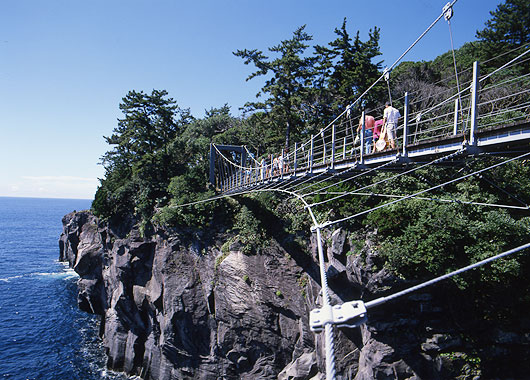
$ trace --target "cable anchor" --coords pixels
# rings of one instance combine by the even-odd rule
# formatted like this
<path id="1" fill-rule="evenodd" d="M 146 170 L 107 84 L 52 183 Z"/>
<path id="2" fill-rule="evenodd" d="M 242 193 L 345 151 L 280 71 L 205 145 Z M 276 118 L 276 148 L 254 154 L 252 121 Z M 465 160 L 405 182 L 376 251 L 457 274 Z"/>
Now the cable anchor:
<path id="1" fill-rule="evenodd" d="M 329 306 L 312 310 L 310 314 L 309 322 L 310 328 L 313 332 L 321 332 L 324 328 L 326 324 L 332 324 L 338 327 L 343 327 L 354 328 L 366 322 L 367 318 L 365 305 L 363 301 L 351 301 L 342 304 L 342 305 Z"/>
<path id="2" fill-rule="evenodd" d="M 452 18 L 453 14 L 453 9 L 451 3 L 447 3 L 443 8 L 442 12 L 443 12 L 444 18 L 447 22 L 448 21 Z"/>
<path id="3" fill-rule="evenodd" d="M 383 73 L 384 78 L 387 83 L 390 79 L 390 75 L 391 69 L 390 69 L 387 67 L 385 67 Z"/>

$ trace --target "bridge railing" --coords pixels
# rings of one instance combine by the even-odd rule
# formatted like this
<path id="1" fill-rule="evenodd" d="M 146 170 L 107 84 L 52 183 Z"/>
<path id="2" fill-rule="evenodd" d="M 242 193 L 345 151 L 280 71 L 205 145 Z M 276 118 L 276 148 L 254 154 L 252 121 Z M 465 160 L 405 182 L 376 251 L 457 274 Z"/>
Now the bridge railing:
<path id="1" fill-rule="evenodd" d="M 398 108 L 402 116 L 398 122 L 397 136 L 399 148 L 405 152 L 404 145 L 420 144 L 426 141 L 462 134 L 463 140 L 473 144 L 475 130 L 522 120 L 530 120 L 530 74 L 528 69 L 530 54 L 525 58 L 524 53 L 519 59 L 515 59 L 490 74 L 479 76 L 479 66 L 476 62 L 473 71 L 469 69 L 461 73 L 461 81 L 449 78 L 447 83 L 433 85 L 426 91 L 422 91 L 423 97 L 414 92 L 397 101 L 404 105 Z M 223 191 L 230 191 L 242 186 L 255 185 L 269 181 L 313 172 L 316 168 L 320 171 L 332 168 L 339 162 L 361 162 L 372 153 L 373 143 L 372 135 L 367 131 L 363 134 L 358 132 L 358 126 L 363 114 L 349 109 L 306 141 L 295 145 L 277 154 L 250 161 L 246 166 L 234 163 L 230 156 L 223 156 L 223 163 L 216 166 L 217 178 L 215 182 L 216 186 Z M 383 115 L 383 106 L 364 112 L 380 120 Z"/>
<path id="2" fill-rule="evenodd" d="M 459 91 L 457 86 L 443 91 L 446 98 L 427 108 L 419 109 L 415 109 L 414 104 L 410 107 L 409 117 L 408 138 L 407 140 L 409 144 L 417 144 L 428 140 L 445 137 L 461 133 L 468 129 L 471 105 L 471 94 L 469 93 L 470 81 L 461 84 L 463 89 Z M 414 103 L 425 103 L 421 100 Z"/>
<path id="3" fill-rule="evenodd" d="M 481 88 L 479 93 L 478 112 L 477 121 L 480 128 L 492 127 L 510 122 L 517 122 L 523 120 L 530 120 L 530 73 L 513 73 L 522 65 L 528 62 L 528 60 L 520 60 L 490 76 L 483 76 L 481 79 Z"/>

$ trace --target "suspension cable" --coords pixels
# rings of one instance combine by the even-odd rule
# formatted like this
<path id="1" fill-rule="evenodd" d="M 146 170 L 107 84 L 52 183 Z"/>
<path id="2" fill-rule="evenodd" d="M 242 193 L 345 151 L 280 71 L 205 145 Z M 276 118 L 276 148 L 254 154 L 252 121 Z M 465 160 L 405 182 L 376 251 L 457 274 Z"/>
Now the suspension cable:
<path id="1" fill-rule="evenodd" d="M 491 262 L 507 256 L 520 251 L 530 248 L 530 243 L 527 243 L 518 247 L 504 252 L 495 256 L 493 256 L 478 262 L 449 273 L 438 277 L 420 284 L 401 291 L 389 296 L 377 298 L 364 304 L 367 310 L 368 309 L 385 303 L 394 299 L 431 285 L 446 279 L 465 272 L 469 270 L 477 268 Z"/>
<path id="2" fill-rule="evenodd" d="M 475 175 L 479 174 L 483 172 L 505 164 L 515 160 L 521 159 L 530 155 L 530 152 L 518 156 L 474 172 L 460 177 L 429 188 L 404 197 L 372 208 L 334 221 L 329 221 L 322 224 L 321 227 L 326 227 L 352 219 L 366 214 L 376 210 L 417 196 L 436 189 L 453 183 Z"/>
<path id="3" fill-rule="evenodd" d="M 349 178 L 346 178 L 342 180 L 329 185 L 319 189 L 312 192 L 306 193 L 301 196 L 306 197 L 314 194 L 319 191 L 325 190 L 332 187 L 339 185 L 346 182 L 354 180 L 354 179 L 362 176 L 367 175 L 378 170 L 380 170 L 387 166 L 388 166 L 397 162 L 399 158 L 394 158 L 394 159 L 388 162 L 377 167 L 372 168 L 366 171 Z M 372 186 L 370 185 L 369 185 L 357 190 L 360 190 Z M 318 205 L 316 204 L 311 204 L 311 206 Z M 378 184 L 377 182 L 374 186 Z M 308 186 L 306 188 L 310 187 L 312 186 Z"/>
<path id="4" fill-rule="evenodd" d="M 521 206 L 509 205 L 490 203 L 470 201 L 455 199 L 447 199 L 431 197 L 413 197 L 413 199 L 424 201 L 429 201 L 441 203 L 450 203 L 488 207 L 505 208 L 509 209 L 528 210 L 530 209 L 529 205 Z M 406 195 L 389 194 L 385 194 L 369 192 L 356 192 L 323 192 L 317 194 L 324 195 L 342 195 L 346 194 L 354 196 L 382 197 L 391 198 L 398 198 L 400 199 L 406 197 Z"/>
<path id="5" fill-rule="evenodd" d="M 482 82 L 491 76 L 495 74 L 501 70 L 505 68 L 517 60 L 530 52 L 530 48 L 528 49 L 519 55 L 503 65 L 495 70 L 491 73 L 487 75 L 480 79 L 479 78 L 479 82 Z"/>
<path id="6" fill-rule="evenodd" d="M 465 150 L 464 148 L 455 152 L 427 163 L 420 166 L 398 174 L 392 177 L 384 179 L 356 190 L 357 191 L 363 190 L 370 187 L 373 187 L 382 183 L 387 182 L 404 175 L 411 173 L 420 169 L 443 161 L 451 158 L 464 152 Z M 311 204 L 310 206 L 314 206 L 326 203 L 343 197 L 350 194 L 352 192 L 348 192 L 343 195 L 339 196 L 323 201 Z"/>
<path id="7" fill-rule="evenodd" d="M 456 80 L 458 97 L 459 101 L 459 107 L 461 120 L 463 121 L 463 116 L 462 107 L 463 105 L 461 95 L 459 79 L 456 60 L 455 52 L 454 47 L 452 30 L 451 25 L 450 17 L 446 17 L 448 24 L 450 37 L 451 47 L 452 54 Z M 451 17 L 452 15 L 452 10 L 451 12 Z"/>

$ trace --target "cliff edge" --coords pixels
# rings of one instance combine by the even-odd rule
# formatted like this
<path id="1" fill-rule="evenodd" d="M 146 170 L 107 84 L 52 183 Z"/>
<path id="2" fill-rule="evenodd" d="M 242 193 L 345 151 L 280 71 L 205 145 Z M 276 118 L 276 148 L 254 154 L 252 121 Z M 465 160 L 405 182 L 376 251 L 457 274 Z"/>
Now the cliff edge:
<path id="1" fill-rule="evenodd" d="M 63 232 L 59 240 L 60 260 L 68 262 L 80 276 L 78 302 L 80 309 L 101 316 L 101 336 L 108 358 L 108 368 L 149 379 L 165 380 L 180 379 L 323 379 L 325 371 L 321 336 L 308 330 L 309 311 L 320 306 L 318 271 L 315 244 L 309 244 L 306 253 L 289 251 L 274 238 L 256 254 L 245 254 L 226 232 L 207 234 L 193 230 L 172 231 L 158 230 L 149 237 L 143 237 L 131 220 L 114 229 L 87 211 L 68 214 L 63 219 Z M 437 287 L 428 292 L 417 293 L 400 301 L 374 309 L 367 324 L 355 329 L 335 330 L 337 379 L 415 379 L 480 378 L 483 370 L 481 362 L 486 354 L 493 360 L 501 360 L 518 351 L 509 361 L 515 361 L 528 350 L 529 338 L 509 331 L 487 330 L 479 324 L 476 333 L 482 340 L 470 341 L 468 337 L 474 323 L 463 324 L 458 311 L 453 310 L 445 287 Z M 352 254 L 352 244 L 346 231 L 337 230 L 327 236 L 327 265 L 333 303 L 374 298 L 407 285 L 386 271 L 378 261 L 374 234 L 367 232 L 365 244 L 358 254 Z"/>

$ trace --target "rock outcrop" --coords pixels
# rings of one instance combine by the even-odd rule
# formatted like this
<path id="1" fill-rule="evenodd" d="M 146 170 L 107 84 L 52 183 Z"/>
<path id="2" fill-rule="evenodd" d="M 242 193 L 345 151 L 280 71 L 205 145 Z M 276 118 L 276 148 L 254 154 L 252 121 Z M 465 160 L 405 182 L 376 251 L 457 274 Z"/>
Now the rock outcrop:
<path id="1" fill-rule="evenodd" d="M 237 244 L 226 244 L 228 236 L 220 232 L 207 237 L 196 231 L 158 231 L 148 238 L 143 238 L 131 221 L 113 229 L 86 211 L 66 215 L 63 220 L 64 231 L 60 238 L 60 259 L 68 262 L 80 276 L 78 302 L 81 309 L 101 316 L 101 336 L 108 358 L 108 367 L 147 379 L 165 380 L 180 379 L 291 379 L 324 379 L 325 363 L 322 337 L 311 332 L 308 325 L 309 311 L 321 304 L 315 241 L 307 254 L 286 251 L 280 243 L 274 240 L 257 254 L 247 255 L 238 250 Z M 432 292 L 421 292 L 395 303 L 374 309 L 367 324 L 355 329 L 335 330 L 337 379 L 442 379 L 463 374 L 468 378 L 481 375 L 480 348 L 463 338 L 463 331 L 469 331 L 470 326 L 459 326 L 450 310 L 440 306 L 446 299 L 442 288 Z M 407 284 L 387 273 L 379 262 L 373 233 L 367 233 L 363 247 L 356 251 L 348 233 L 339 229 L 327 236 L 327 268 L 333 303 L 378 297 Z M 524 353 L 530 343 L 530 337 L 497 330 L 482 336 L 484 347 L 489 347 L 488 355 L 499 360 L 519 348 Z"/>

